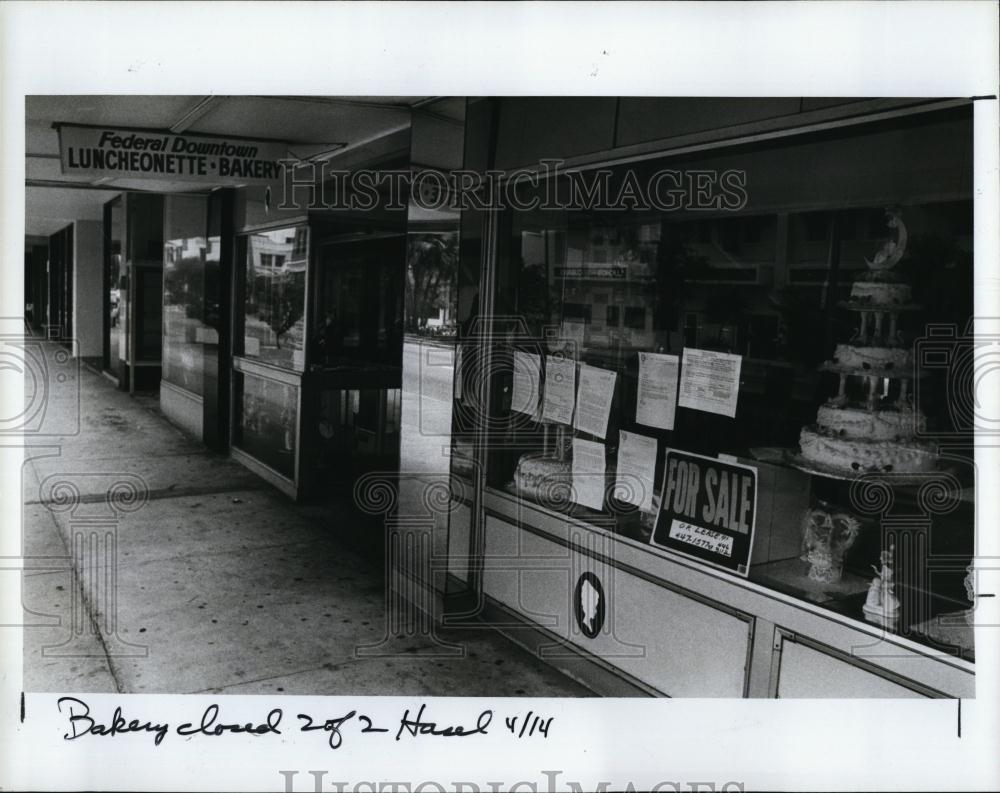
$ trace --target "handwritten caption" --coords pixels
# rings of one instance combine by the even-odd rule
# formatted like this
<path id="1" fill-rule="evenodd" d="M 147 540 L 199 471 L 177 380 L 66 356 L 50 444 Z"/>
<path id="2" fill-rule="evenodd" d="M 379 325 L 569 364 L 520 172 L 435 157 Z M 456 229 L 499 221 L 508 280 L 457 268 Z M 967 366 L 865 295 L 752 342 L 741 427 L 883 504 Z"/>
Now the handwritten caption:
<path id="1" fill-rule="evenodd" d="M 244 734 L 254 736 L 281 735 L 285 713 L 281 708 L 272 708 L 261 721 L 231 722 L 222 719 L 220 706 L 214 703 L 205 708 L 198 721 L 186 722 L 173 727 L 169 723 L 152 720 L 127 719 L 119 705 L 109 719 L 99 720 L 86 702 L 76 697 L 64 696 L 57 700 L 58 709 L 68 720 L 68 731 L 63 736 L 65 740 L 76 740 L 86 736 L 109 737 L 133 733 L 151 734 L 156 747 L 171 733 L 187 738 L 196 736 L 217 737 L 229 734 Z M 370 716 L 353 709 L 332 717 L 316 717 L 310 714 L 297 713 L 290 727 L 286 723 L 283 728 L 306 733 L 318 732 L 325 735 L 330 749 L 337 749 L 344 743 L 345 735 L 394 734 L 395 741 L 425 737 L 456 738 L 487 735 L 494 722 L 495 712 L 486 708 L 465 724 L 440 723 L 429 718 L 427 704 L 421 704 L 418 709 L 405 708 L 399 719 L 378 723 Z M 536 737 L 547 738 L 554 719 L 529 711 L 526 715 L 506 715 L 497 730 L 506 730 L 517 739 Z"/>

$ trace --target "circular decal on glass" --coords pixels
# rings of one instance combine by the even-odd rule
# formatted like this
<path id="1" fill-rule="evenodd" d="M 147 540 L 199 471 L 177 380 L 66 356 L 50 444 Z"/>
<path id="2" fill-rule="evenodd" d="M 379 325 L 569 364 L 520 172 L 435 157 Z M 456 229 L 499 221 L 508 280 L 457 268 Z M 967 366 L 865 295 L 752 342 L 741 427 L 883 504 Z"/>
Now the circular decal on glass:
<path id="1" fill-rule="evenodd" d="M 594 573 L 588 571 L 583 573 L 577 581 L 574 594 L 574 611 L 577 624 L 583 634 L 589 638 L 595 638 L 600 632 L 603 626 L 605 618 L 605 595 L 603 587 L 600 581 Z"/>

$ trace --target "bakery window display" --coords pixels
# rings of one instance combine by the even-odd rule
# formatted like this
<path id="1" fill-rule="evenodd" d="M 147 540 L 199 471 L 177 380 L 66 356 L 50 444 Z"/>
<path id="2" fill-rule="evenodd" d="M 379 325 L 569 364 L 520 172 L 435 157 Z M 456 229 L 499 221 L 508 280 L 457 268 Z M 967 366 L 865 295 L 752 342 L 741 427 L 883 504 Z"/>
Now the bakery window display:
<path id="1" fill-rule="evenodd" d="M 921 364 L 927 324 L 965 326 L 970 310 L 971 268 L 956 270 L 950 263 L 971 260 L 971 201 L 938 202 L 880 187 L 877 192 L 800 205 L 798 195 L 777 200 L 778 214 L 709 217 L 640 212 L 511 212 L 500 222 L 492 311 L 520 322 L 514 336 L 497 331 L 490 346 L 489 443 L 483 449 L 483 484 L 491 500 L 525 526 L 542 530 L 564 525 L 642 544 L 649 552 L 638 557 L 654 576 L 674 569 L 661 558 L 673 551 L 653 542 L 669 450 L 756 466 L 760 499 L 745 577 L 751 583 L 818 610 L 871 626 L 863 611 L 881 552 L 895 541 L 896 555 L 889 562 L 892 596 L 900 602 L 893 633 L 929 643 L 913 626 L 961 607 L 958 579 L 937 573 L 938 556 L 967 564 L 972 549 L 974 484 L 963 437 L 949 425 L 948 372 Z M 969 495 L 955 511 L 923 515 L 919 484 L 947 479 L 949 491 L 965 487 Z M 853 498 L 854 482 L 875 480 L 893 491 L 894 513 L 867 511 Z M 652 499 L 630 498 L 620 482 L 651 482 Z M 905 214 L 886 214 L 882 196 L 906 202 Z M 894 533 L 889 524 L 901 512 L 921 518 Z"/>
<path id="2" fill-rule="evenodd" d="M 889 240 L 868 264 L 868 271 L 851 286 L 850 299 L 842 306 L 858 315 L 858 326 L 853 338 L 836 346 L 832 359 L 823 364 L 820 369 L 839 375 L 838 393 L 818 409 L 816 423 L 800 430 L 800 452 L 791 456 L 792 463 L 811 473 L 847 478 L 872 473 L 916 474 L 937 471 L 939 457 L 934 444 L 917 440 L 926 423 L 923 415 L 912 406 L 912 381 L 918 374 L 911 350 L 899 328 L 899 315 L 921 309 L 913 303 L 910 286 L 900 280 L 896 268 L 906 249 L 907 231 L 899 211 L 887 211 L 888 227 L 897 233 L 897 240 Z"/>
<path id="3" fill-rule="evenodd" d="M 821 371 L 837 375 L 837 392 L 817 409 L 815 423 L 800 429 L 798 450 L 787 452 L 786 461 L 814 477 L 814 492 L 823 494 L 824 501 L 816 500 L 802 517 L 802 562 L 808 563 L 808 571 L 796 581 L 803 588 L 827 595 L 835 591 L 846 598 L 843 606 L 852 612 L 859 605 L 860 617 L 889 631 L 906 630 L 900 593 L 920 585 L 895 579 L 896 552 L 892 540 L 871 534 L 861 543 L 866 523 L 843 506 L 845 494 L 837 482 L 876 478 L 884 480 L 900 504 L 912 500 L 908 493 L 938 475 L 956 481 L 942 468 L 938 446 L 920 438 L 927 435 L 928 419 L 915 405 L 913 381 L 921 375 L 910 342 L 902 330 L 900 319 L 905 313 L 915 317 L 922 308 L 914 302 L 911 288 L 896 270 L 906 250 L 907 230 L 899 211 L 888 210 L 887 224 L 897 237 L 885 242 L 862 276 L 851 284 L 849 298 L 839 305 L 854 315 L 856 331 L 850 339 L 836 345 L 832 357 L 820 366 Z M 859 558 L 879 550 L 879 564 L 872 579 L 845 572 L 845 561 L 856 543 L 866 546 Z M 947 637 L 950 644 L 962 647 L 969 643 L 954 629 Z"/>
<path id="4" fill-rule="evenodd" d="M 546 432 L 546 449 L 539 452 L 531 452 L 521 455 L 517 463 L 512 481 L 508 487 L 511 491 L 552 509 L 563 509 L 572 503 L 572 484 L 571 455 L 566 442 L 567 433 L 563 427 L 555 427 Z"/>

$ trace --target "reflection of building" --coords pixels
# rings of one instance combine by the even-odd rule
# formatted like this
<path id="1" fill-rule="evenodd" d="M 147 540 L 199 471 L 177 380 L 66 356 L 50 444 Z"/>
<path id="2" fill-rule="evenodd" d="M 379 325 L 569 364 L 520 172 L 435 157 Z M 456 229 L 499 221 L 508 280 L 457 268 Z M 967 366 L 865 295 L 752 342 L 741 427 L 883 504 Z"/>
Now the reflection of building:
<path id="1" fill-rule="evenodd" d="M 817 367 L 851 331 L 841 305 L 884 237 L 886 206 L 901 206 L 912 238 L 903 267 L 924 310 L 902 332 L 911 347 L 927 322 L 965 327 L 972 310 L 972 102 L 779 98 L 748 101 L 638 98 L 508 99 L 438 100 L 427 114 L 418 100 L 381 108 L 344 101 L 297 131 L 293 149 L 324 140 L 338 113 L 350 113 L 365 142 L 331 159 L 335 167 L 386 169 L 434 165 L 512 171 L 555 157 L 569 159 L 582 177 L 606 167 L 612 194 L 631 172 L 645 185 L 657 171 L 745 172 L 749 200 L 740 207 L 515 210 L 446 212 L 378 206 L 374 211 L 283 210 L 260 183 L 168 183 L 159 195 L 134 192 L 112 180 L 93 192 L 88 215 L 51 225 L 29 217 L 26 263 L 33 323 L 69 327 L 88 356 L 128 389 L 158 388 L 163 411 L 193 436 L 230 455 L 292 497 L 317 500 L 371 468 L 446 475 L 453 446 L 450 501 L 435 512 L 433 556 L 408 572 L 442 610 L 484 602 L 483 620 L 520 625 L 546 658 L 602 691 L 683 696 L 969 696 L 975 689 L 970 648 L 933 646 L 921 624 L 966 607 L 961 580 L 973 551 L 974 483 L 966 427 L 952 453 L 958 501 L 947 515 L 899 492 L 916 548 L 934 528 L 920 577 L 900 564 L 897 578 L 929 582 L 906 599 L 900 629 L 885 635 L 861 618 L 867 584 L 856 586 L 882 548 L 881 523 L 900 531 L 896 513 L 872 514 L 845 562 L 855 587 L 815 588 L 802 573 L 801 513 L 816 498 L 838 488 L 786 465 L 779 449 L 792 446 L 831 387 Z M 736 459 L 756 471 L 756 520 L 750 557 L 739 576 L 650 543 L 656 518 L 598 487 L 599 510 L 560 498 L 535 498 L 517 490 L 518 473 L 573 475 L 572 441 L 587 441 L 611 478 L 617 473 L 623 431 L 654 440 L 657 492 L 667 447 L 714 460 Z M 637 421 L 639 391 L 666 385 L 641 381 L 640 354 L 679 355 L 686 349 L 735 356 L 740 361 L 735 416 L 701 408 L 728 387 L 724 375 L 702 381 L 702 407 L 674 406 L 670 428 Z M 615 374 L 608 399 L 571 391 L 568 415 L 606 410 L 606 436 L 510 409 L 519 352 L 538 357 L 538 395 L 544 404 L 549 356 Z M 159 96 L 134 112 L 102 123 L 169 128 L 191 99 Z M 935 431 L 950 432 L 945 373 L 927 373 L 921 405 Z M 68 98 L 59 119 L 28 112 L 33 152 L 54 148 L 52 121 L 72 121 L 80 109 Z M 247 120 L 256 102 L 295 112 L 288 98 L 231 97 Z M 574 629 L 574 586 L 586 578 L 585 632 Z M 120 293 L 120 340 L 109 321 L 112 289 Z M 279 138 L 264 122 L 231 134 Z M 856 651 L 880 643 L 887 652 L 869 656 Z M 406 519 L 419 495 L 398 508 Z M 29 192 L 56 189 L 29 180 Z"/>

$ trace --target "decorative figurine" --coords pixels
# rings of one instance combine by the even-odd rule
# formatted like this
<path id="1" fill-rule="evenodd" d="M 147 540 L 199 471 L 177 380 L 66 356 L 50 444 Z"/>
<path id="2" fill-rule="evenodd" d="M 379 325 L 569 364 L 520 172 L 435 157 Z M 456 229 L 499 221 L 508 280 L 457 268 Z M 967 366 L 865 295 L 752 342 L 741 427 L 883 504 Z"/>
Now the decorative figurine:
<path id="1" fill-rule="evenodd" d="M 902 223 L 901 213 L 898 208 L 888 208 L 886 212 L 887 226 L 896 232 L 897 240 L 886 239 L 882 246 L 875 256 L 873 260 L 865 260 L 869 268 L 875 271 L 892 270 L 901 259 L 906 248 L 908 236 L 906 226 Z"/>
<path id="2" fill-rule="evenodd" d="M 844 557 L 856 540 L 861 527 L 860 522 L 849 513 L 837 509 L 825 501 L 818 500 L 816 506 L 807 510 L 803 517 L 803 549 L 801 559 L 811 564 L 808 574 L 810 579 L 819 583 L 835 583 L 842 579 Z"/>
<path id="3" fill-rule="evenodd" d="M 871 582 L 863 609 L 866 619 L 883 627 L 890 628 L 894 627 L 899 615 L 900 604 L 893 592 L 894 584 L 891 562 L 894 546 L 890 546 L 889 551 L 884 551 L 880 554 L 881 570 L 871 565 L 877 576 Z"/>

